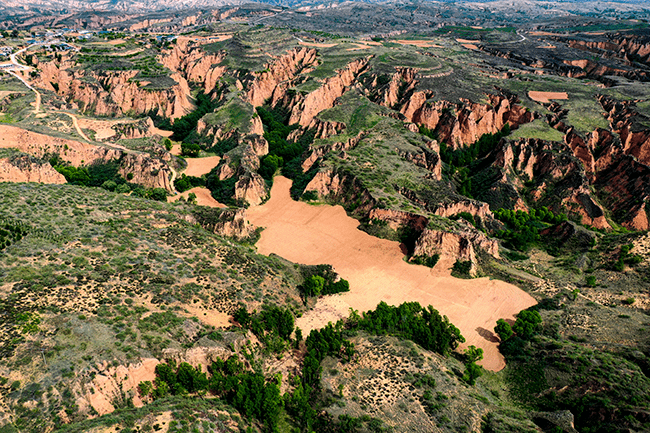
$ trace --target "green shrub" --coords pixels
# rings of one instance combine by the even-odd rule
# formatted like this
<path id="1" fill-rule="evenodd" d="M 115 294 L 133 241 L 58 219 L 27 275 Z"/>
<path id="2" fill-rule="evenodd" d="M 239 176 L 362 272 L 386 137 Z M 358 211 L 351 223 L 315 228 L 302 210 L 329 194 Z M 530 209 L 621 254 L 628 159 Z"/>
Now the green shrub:
<path id="1" fill-rule="evenodd" d="M 182 143 L 181 146 L 181 154 L 182 156 L 191 157 L 198 157 L 201 149 L 199 145 L 195 143 Z"/>

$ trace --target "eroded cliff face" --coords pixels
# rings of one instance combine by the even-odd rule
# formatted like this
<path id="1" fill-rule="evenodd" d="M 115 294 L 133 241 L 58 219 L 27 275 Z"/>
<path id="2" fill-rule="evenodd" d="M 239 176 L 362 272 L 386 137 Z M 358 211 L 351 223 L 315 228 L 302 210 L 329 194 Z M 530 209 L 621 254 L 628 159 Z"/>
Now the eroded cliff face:
<path id="1" fill-rule="evenodd" d="M 137 387 L 141 382 L 148 381 L 153 382 L 156 378 L 155 368 L 159 364 L 173 359 L 178 365 L 182 362 L 187 362 L 196 368 L 200 366 L 203 371 L 207 370 L 215 358 L 225 359 L 232 355 L 232 351 L 223 347 L 204 347 L 200 346 L 187 350 L 167 349 L 163 351 L 162 361 L 156 358 L 144 358 L 138 361 L 124 365 L 113 366 L 105 361 L 90 367 L 87 373 L 93 375 L 86 380 L 78 377 L 71 385 L 71 390 L 75 396 L 79 412 L 88 413 L 94 410 L 101 416 L 114 412 L 116 403 L 123 404 L 131 404 L 135 407 L 142 407 L 147 401 L 143 401 Z M 240 338 L 233 343 L 236 350 L 240 350 L 244 341 Z M 69 418 L 63 409 L 61 412 L 64 420 Z"/>
<path id="2" fill-rule="evenodd" d="M 470 274 L 475 275 L 478 269 L 477 252 L 476 248 L 479 248 L 496 258 L 499 258 L 499 243 L 494 239 L 488 238 L 484 233 L 468 228 L 452 232 L 430 229 L 428 228 L 423 231 L 416 242 L 413 256 L 431 256 L 438 254 L 444 262 L 467 261 L 471 262 Z"/>
<path id="3" fill-rule="evenodd" d="M 401 103 L 406 95 L 410 95 L 418 83 L 416 79 L 417 73 L 416 69 L 412 68 L 398 68 L 397 72 L 392 75 L 390 81 L 385 88 L 380 88 L 378 94 L 373 99 L 378 101 L 382 105 L 392 108 Z M 377 88 L 379 84 L 377 77 L 370 88 Z"/>
<path id="4" fill-rule="evenodd" d="M 199 208 L 194 211 L 192 216 L 188 218 L 188 222 L 199 224 L 205 229 L 221 236 L 234 238 L 239 240 L 248 239 L 254 234 L 255 228 L 246 218 L 245 213 L 245 209 L 217 209 Z"/>
<path id="5" fill-rule="evenodd" d="M 255 73 L 255 77 L 249 85 L 247 93 L 248 99 L 252 105 L 256 107 L 264 104 L 270 98 L 274 99 L 272 105 L 275 105 L 278 99 L 282 98 L 291 81 L 299 74 L 308 72 L 317 65 L 317 52 L 314 48 L 301 47 L 292 50 L 267 66 L 267 70 L 260 73 Z"/>
<path id="6" fill-rule="evenodd" d="M 59 173 L 48 163 L 27 155 L 10 158 L 4 158 L 0 159 L 0 182 L 32 182 L 50 184 L 62 184 L 66 183 L 65 177 Z"/>
<path id="7" fill-rule="evenodd" d="M 328 198 L 337 202 L 344 204 L 355 202 L 360 205 L 355 208 L 354 213 L 360 215 L 367 215 L 376 205 L 375 201 L 367 189 L 362 184 L 359 180 L 352 176 L 344 173 L 339 173 L 333 169 L 328 169 L 317 173 L 313 179 L 305 186 L 305 191 L 315 191 L 321 198 Z"/>
<path id="8" fill-rule="evenodd" d="M 217 66 L 223 61 L 226 56 L 226 52 L 220 52 L 212 54 L 207 53 L 199 46 L 194 44 L 188 40 L 179 40 L 171 50 L 164 50 L 158 58 L 159 62 L 175 73 L 180 74 L 186 81 L 200 84 L 206 94 L 208 94 L 214 90 L 220 77 L 224 75 L 227 69 L 225 66 Z"/>
<path id="9" fill-rule="evenodd" d="M 357 78 L 368 66 L 369 58 L 365 59 L 359 59 L 349 64 L 334 76 L 326 79 L 322 86 L 300 99 L 296 103 L 292 105 L 292 109 L 289 124 L 297 123 L 304 127 L 308 126 L 319 112 L 333 107 L 337 99 L 343 95 L 355 83 Z"/>
<path id="10" fill-rule="evenodd" d="M 305 191 L 316 191 L 320 197 L 330 199 L 342 204 L 355 203 L 353 214 L 366 218 L 371 221 L 376 220 L 386 222 L 394 231 L 402 227 L 409 227 L 418 234 L 413 255 L 431 256 L 435 254 L 439 254 L 452 263 L 459 260 L 472 262 L 472 273 L 476 272 L 478 264 L 476 254 L 477 248 L 499 259 L 499 246 L 497 241 L 488 237 L 483 233 L 472 227 L 462 222 L 457 224 L 458 228 L 445 231 L 428 228 L 429 220 L 426 216 L 399 210 L 384 209 L 377 207 L 377 202 L 359 180 L 350 175 L 343 174 L 330 169 L 319 172 L 307 186 Z M 469 210 L 484 221 L 492 220 L 492 214 L 489 210 L 487 204 L 468 200 L 467 203 L 442 206 L 438 209 L 439 213 L 452 216 L 461 211 Z"/>
<path id="11" fill-rule="evenodd" d="M 235 183 L 235 198 L 248 203 L 251 205 L 260 205 L 268 196 L 269 192 L 265 181 L 260 175 L 253 171 L 246 171 L 243 175 L 239 176 L 239 180 Z"/>
<path id="12" fill-rule="evenodd" d="M 346 129 L 346 125 L 344 123 L 332 121 L 323 121 L 316 117 L 305 127 L 297 129 L 291 132 L 287 138 L 290 141 L 295 141 L 300 138 L 305 131 L 310 130 L 314 131 L 314 139 L 324 139 L 338 134 L 342 132 Z"/>
<path id="13" fill-rule="evenodd" d="M 527 111 L 525 107 L 517 104 L 518 100 L 515 96 L 497 95 L 488 95 L 489 102 L 485 104 L 475 103 L 468 100 L 463 100 L 455 104 L 448 101 L 429 102 L 429 91 L 417 91 L 399 108 L 401 112 L 409 122 L 424 126 L 437 134 L 439 139 L 454 148 L 476 142 L 484 134 L 499 132 L 507 123 L 513 129 L 522 124 L 530 122 L 539 116 L 534 112 Z"/>
<path id="14" fill-rule="evenodd" d="M 105 162 L 116 160 L 120 162 L 119 172 L 126 178 L 129 173 L 133 175 L 132 182 L 151 188 L 163 188 L 171 192 L 172 187 L 169 181 L 171 174 L 169 167 L 162 161 L 152 158 L 145 154 L 130 152 L 119 149 L 99 146 L 45 135 L 6 125 L 0 125 L 0 147 L 13 148 L 37 158 L 43 158 L 49 155 L 57 154 L 64 160 L 77 167 L 91 164 L 95 162 Z"/>
<path id="15" fill-rule="evenodd" d="M 609 120 L 611 129 L 619 135 L 622 149 L 625 154 L 634 156 L 642 163 L 650 166 L 650 116 L 646 114 L 641 113 L 637 110 L 633 101 L 617 101 L 605 96 L 599 96 L 598 100 L 603 108 L 607 113 L 607 119 Z"/>
<path id="16" fill-rule="evenodd" d="M 387 223 L 389 227 L 395 230 L 399 229 L 401 227 L 410 227 L 419 232 L 424 231 L 428 224 L 428 219 L 424 216 L 408 212 L 396 210 L 374 208 L 370 211 L 368 216 L 370 220 L 379 220 Z"/>
<path id="17" fill-rule="evenodd" d="M 579 159 L 573 155 L 572 149 L 566 144 L 548 142 L 536 139 L 523 139 L 513 142 L 503 139 L 493 153 L 492 167 L 498 170 L 489 191 L 483 194 L 489 202 L 492 195 L 505 202 L 493 206 L 526 210 L 525 201 L 519 191 L 524 189 L 526 182 L 532 182 L 533 187 L 529 184 L 530 192 L 526 198 L 540 206 L 544 205 L 560 213 L 564 208 L 581 217 L 582 223 L 605 229 L 611 228 L 605 217 L 604 210 L 592 193 L 589 179 Z"/>
<path id="18" fill-rule="evenodd" d="M 76 71 L 69 69 L 72 65 L 64 61 L 61 65 L 54 61 L 42 63 L 39 67 L 43 70 L 34 84 L 38 87 L 53 91 L 67 99 L 71 103 L 76 104 L 80 110 L 103 116 L 120 116 L 126 114 L 136 114 L 154 112 L 161 116 L 174 119 L 182 116 L 193 107 L 189 99 L 190 91 L 187 81 L 180 73 L 171 74 L 171 78 L 176 84 L 165 90 L 147 89 L 147 83 L 133 79 L 138 75 L 138 71 L 92 71 L 80 70 Z"/>
<path id="19" fill-rule="evenodd" d="M 357 136 L 350 138 L 345 142 L 337 142 L 330 144 L 317 147 L 310 149 L 309 154 L 302 164 L 303 173 L 307 171 L 318 161 L 318 159 L 331 152 L 336 151 L 346 151 L 356 147 L 366 134 L 366 133 L 362 131 Z"/>

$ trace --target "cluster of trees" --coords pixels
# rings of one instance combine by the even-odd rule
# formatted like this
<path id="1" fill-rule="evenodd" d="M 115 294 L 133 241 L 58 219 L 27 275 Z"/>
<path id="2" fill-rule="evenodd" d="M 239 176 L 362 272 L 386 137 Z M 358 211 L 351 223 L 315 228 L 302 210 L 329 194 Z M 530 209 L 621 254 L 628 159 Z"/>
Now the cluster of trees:
<path id="1" fill-rule="evenodd" d="M 519 313 L 513 326 L 503 319 L 498 320 L 494 330 L 499 337 L 501 341 L 499 348 L 504 355 L 512 357 L 516 357 L 524 353 L 524 345 L 526 340 L 529 340 L 539 333 L 541 329 L 542 320 L 541 316 L 537 310 L 532 309 L 530 310 L 524 310 Z"/>
<path id="2" fill-rule="evenodd" d="M 195 158 L 199 156 L 201 149 L 200 145 L 196 143 L 187 143 L 183 142 L 182 144 L 181 142 L 181 155 L 187 157 Z"/>
<path id="3" fill-rule="evenodd" d="M 148 396 L 154 399 L 162 398 L 168 395 L 184 395 L 190 393 L 206 393 L 209 384 L 206 373 L 201 371 L 200 366 L 196 368 L 189 364 L 184 362 L 177 366 L 173 359 L 168 362 L 159 364 L 155 367 L 156 378 L 153 383 L 149 381 L 141 382 L 138 387 L 139 391 L 142 396 Z"/>
<path id="4" fill-rule="evenodd" d="M 167 201 L 167 191 L 162 188 L 145 188 L 139 185 L 127 182 L 133 178 L 132 172 L 128 174 L 125 180 L 119 172 L 119 164 L 116 160 L 103 163 L 96 163 L 83 167 L 75 167 L 67 164 L 56 155 L 50 158 L 50 164 L 60 173 L 65 177 L 67 182 L 71 184 L 90 187 L 100 187 L 109 191 L 121 193 L 127 193 L 132 192 L 132 195 L 158 201 Z"/>
<path id="5" fill-rule="evenodd" d="M 335 294 L 349 291 L 349 282 L 343 278 L 336 281 L 328 275 L 313 275 L 308 277 L 299 288 L 305 297 L 317 297 L 323 295 Z"/>
<path id="6" fill-rule="evenodd" d="M 217 358 L 208 369 L 212 377 L 208 378 L 206 372 L 202 372 L 200 366 L 196 368 L 185 362 L 177 366 L 173 360 L 157 365 L 155 370 L 156 378 L 153 383 L 151 381 L 141 382 L 138 387 L 140 394 L 144 397 L 148 396 L 154 399 L 162 398 L 168 395 L 185 395 L 194 393 L 202 395 L 208 392 L 223 398 L 238 410 L 245 417 L 258 420 L 264 427 L 265 431 L 277 431 L 278 420 L 283 406 L 283 401 L 280 393 L 279 380 L 269 381 L 260 373 L 247 371 L 244 364 L 239 359 L 236 354 L 225 360 Z"/>
<path id="7" fill-rule="evenodd" d="M 166 126 L 173 131 L 172 139 L 176 141 L 184 141 L 196 127 L 199 119 L 200 119 L 206 114 L 212 112 L 217 105 L 217 102 L 200 90 L 195 99 L 196 109 L 178 119 L 171 125 L 167 122 Z"/>
<path id="8" fill-rule="evenodd" d="M 219 202 L 231 206 L 241 206 L 242 203 L 233 198 L 235 193 L 235 185 L 238 180 L 238 176 L 231 176 L 230 178 L 222 180 L 219 179 L 218 167 L 214 167 L 205 177 L 205 185 L 211 192 L 212 197 Z"/>
<path id="9" fill-rule="evenodd" d="M 424 308 L 417 302 L 407 302 L 397 307 L 391 306 L 382 301 L 375 310 L 366 312 L 357 320 L 352 320 L 355 327 L 377 335 L 394 335 L 401 338 L 410 339 L 424 348 L 445 355 L 457 348 L 459 343 L 465 342 L 465 338 L 461 335 L 460 330 L 450 323 L 446 316 L 442 316 L 431 306 Z"/>
<path id="10" fill-rule="evenodd" d="M 506 225 L 507 229 L 495 232 L 496 237 L 506 240 L 510 246 L 517 250 L 524 252 L 528 250 L 532 244 L 536 243 L 539 239 L 539 231 L 545 228 L 549 225 L 555 225 L 567 220 L 566 214 L 562 213 L 556 214 L 544 207 L 536 210 L 532 209 L 528 212 L 517 210 L 498 209 L 494 213 L 495 217 Z"/>
<path id="11" fill-rule="evenodd" d="M 264 138 L 269 142 L 269 154 L 264 157 L 261 161 L 260 168 L 258 171 L 261 176 L 268 180 L 272 179 L 275 172 L 287 162 L 301 155 L 304 149 L 297 143 L 291 143 L 287 141 L 287 137 L 293 130 L 297 129 L 298 125 L 288 125 L 290 113 L 286 108 L 279 106 L 272 108 L 265 106 L 257 107 L 257 112 L 265 127 Z"/>
<path id="12" fill-rule="evenodd" d="M 283 405 L 283 401 L 280 391 L 280 377 L 268 382 L 261 373 L 246 371 L 243 363 L 239 361 L 237 355 L 233 355 L 225 361 L 218 359 L 210 366 L 209 370 L 212 376 L 209 382 L 210 392 L 225 399 L 243 415 L 248 418 L 254 418 L 264 425 L 264 430 L 274 432 L 278 430 L 278 424 Z"/>
<path id="13" fill-rule="evenodd" d="M 313 431 L 318 423 L 322 422 L 316 409 L 318 392 L 320 388 L 320 383 L 322 371 L 321 362 L 327 356 L 334 356 L 344 360 L 349 361 L 354 354 L 354 345 L 343 337 L 343 328 L 341 320 L 335 325 L 329 324 L 321 330 L 313 330 L 307 338 L 305 343 L 307 350 L 303 363 L 300 379 L 294 378 L 295 389 L 292 393 L 285 396 L 286 411 L 296 419 L 302 431 Z"/>
<path id="14" fill-rule="evenodd" d="M 412 256 L 409 261 L 414 264 L 426 266 L 432 269 L 436 265 L 439 259 L 439 254 L 434 254 L 430 256 L 420 255 Z"/>
<path id="15" fill-rule="evenodd" d="M 312 330 L 305 342 L 306 352 L 300 374 L 290 378 L 294 390 L 284 395 L 280 393 L 281 376 L 269 378 L 258 372 L 252 371 L 235 354 L 225 360 L 217 359 L 210 366 L 207 373 L 186 363 L 178 365 L 172 361 L 158 365 L 154 382 L 142 382 L 139 386 L 140 394 L 156 399 L 170 395 L 204 394 L 208 392 L 225 400 L 239 411 L 246 418 L 258 421 L 263 431 L 277 431 L 283 409 L 295 420 L 301 431 L 356 431 L 365 423 L 379 429 L 381 423 L 368 417 L 356 418 L 341 416 L 336 420 L 321 411 L 322 395 L 321 390 L 322 360 L 330 355 L 348 363 L 355 354 L 354 344 L 344 337 L 349 330 L 360 329 L 377 334 L 391 334 L 411 339 L 424 347 L 445 355 L 464 340 L 457 329 L 431 307 L 425 309 L 416 303 L 407 303 L 395 308 L 381 302 L 375 311 L 369 311 L 361 317 L 353 312 L 348 320 L 330 324 L 320 330 Z M 261 313 L 250 313 L 242 307 L 234 315 L 234 319 L 260 336 L 263 342 L 270 333 L 288 341 L 294 328 L 294 318 L 290 311 L 277 307 L 265 307 Z M 482 351 L 471 346 L 465 354 L 466 364 L 464 379 L 472 384 L 483 372 L 475 363 L 482 358 Z M 302 333 L 296 329 L 296 344 L 302 340 Z"/>
<path id="16" fill-rule="evenodd" d="M 511 132 L 509 124 L 505 124 L 501 131 L 494 134 L 489 133 L 483 135 L 474 143 L 468 146 L 458 148 L 454 150 L 444 143 L 440 143 L 440 156 L 443 162 L 447 164 L 449 173 L 456 176 L 456 181 L 458 185 L 458 194 L 472 198 L 473 196 L 472 177 L 473 173 L 471 166 L 491 152 L 496 146 L 502 138 L 510 134 Z M 438 138 L 434 130 L 429 129 L 421 124 L 419 127 L 420 133 L 432 139 L 437 140 Z"/>
<path id="17" fill-rule="evenodd" d="M 179 178 L 175 179 L 174 184 L 177 191 L 182 192 L 186 191 L 195 187 L 201 187 L 205 186 L 206 182 L 202 177 L 189 176 L 182 174 Z"/>
<path id="18" fill-rule="evenodd" d="M 275 352 L 280 352 L 286 348 L 285 342 L 290 342 L 294 327 L 294 317 L 289 309 L 285 309 L 275 306 L 264 306 L 264 309 L 258 314 L 255 310 L 251 315 L 245 307 L 238 308 L 233 315 L 234 320 L 244 328 L 250 329 L 265 345 Z"/>
<path id="19" fill-rule="evenodd" d="M 468 146 L 462 147 L 455 150 L 448 147 L 445 143 L 441 143 L 440 148 L 440 154 L 442 161 L 448 164 L 453 168 L 466 167 L 491 152 L 500 141 L 504 137 L 510 134 L 510 127 L 507 123 L 500 131 L 494 134 L 484 134 L 474 143 Z"/>
<path id="20" fill-rule="evenodd" d="M 474 386 L 476 379 L 483 375 L 483 370 L 476 362 L 483 359 L 483 349 L 471 345 L 466 350 L 464 355 L 465 359 L 465 371 L 463 376 L 463 380 L 469 384 Z"/>
<path id="21" fill-rule="evenodd" d="M 273 107 L 263 106 L 256 109 L 265 127 L 264 137 L 269 143 L 269 154 L 262 159 L 258 173 L 269 181 L 278 169 L 282 169 L 282 174 L 294 180 L 294 186 L 292 192 L 295 198 L 303 193 L 304 188 L 315 173 L 310 170 L 310 175 L 303 174 L 301 166 L 302 161 L 301 156 L 308 149 L 314 138 L 316 131 L 307 131 L 295 142 L 290 142 L 286 139 L 290 133 L 300 126 L 296 124 L 288 125 L 290 113 L 285 107 L 279 106 Z M 294 191 L 300 190 L 298 194 Z"/>
<path id="22" fill-rule="evenodd" d="M 204 148 L 205 151 L 217 154 L 218 156 L 222 156 L 226 153 L 238 146 L 238 141 L 234 137 L 230 137 L 216 142 L 210 145 L 206 145 Z"/>

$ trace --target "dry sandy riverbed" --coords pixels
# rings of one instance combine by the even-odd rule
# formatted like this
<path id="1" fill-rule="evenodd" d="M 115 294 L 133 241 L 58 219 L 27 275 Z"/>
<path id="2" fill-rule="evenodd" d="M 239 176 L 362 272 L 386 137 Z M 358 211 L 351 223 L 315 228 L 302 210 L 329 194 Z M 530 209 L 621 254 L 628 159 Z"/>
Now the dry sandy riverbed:
<path id="1" fill-rule="evenodd" d="M 311 329 L 318 328 L 349 315 L 349 308 L 364 311 L 374 309 L 381 300 L 393 305 L 415 300 L 424 306 L 431 305 L 449 318 L 461 331 L 468 343 L 484 349 L 485 357 L 481 363 L 485 368 L 496 371 L 504 368 L 505 362 L 497 348 L 497 340 L 492 331 L 498 318 L 513 319 L 516 313 L 537 303 L 532 297 L 515 286 L 502 281 L 485 278 L 467 280 L 451 277 L 449 269 L 451 264 L 441 262 L 433 270 L 423 266 L 412 265 L 405 262 L 398 243 L 373 237 L 357 229 L 358 222 L 347 216 L 342 206 L 315 206 L 292 200 L 289 193 L 291 180 L 276 176 L 269 200 L 264 205 L 248 208 L 247 217 L 254 225 L 265 227 L 257 244 L 258 252 L 267 255 L 273 253 L 293 262 L 307 264 L 330 264 L 341 276 L 350 282 L 351 292 L 320 298 L 315 308 L 296 321 L 306 336 Z"/>

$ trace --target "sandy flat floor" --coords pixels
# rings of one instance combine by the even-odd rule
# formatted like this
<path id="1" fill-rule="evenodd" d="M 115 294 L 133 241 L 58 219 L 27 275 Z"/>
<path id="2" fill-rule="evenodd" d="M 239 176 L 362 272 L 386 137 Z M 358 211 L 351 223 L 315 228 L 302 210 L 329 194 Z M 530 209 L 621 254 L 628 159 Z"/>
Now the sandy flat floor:
<path id="1" fill-rule="evenodd" d="M 249 208 L 247 215 L 250 221 L 257 226 L 265 227 L 257 244 L 258 252 L 266 255 L 275 253 L 291 261 L 306 264 L 331 264 L 339 274 L 350 282 L 351 292 L 320 298 L 315 308 L 298 319 L 296 324 L 306 336 L 311 329 L 318 328 L 349 315 L 350 307 L 363 312 L 375 308 L 380 301 L 395 305 L 408 301 L 416 301 L 424 306 L 431 305 L 451 320 L 461 331 L 468 343 L 484 349 L 485 357 L 481 364 L 491 370 L 499 370 L 506 365 L 497 348 L 496 338 L 491 332 L 499 318 L 513 319 L 516 313 L 536 303 L 532 297 L 515 286 L 502 281 L 485 278 L 467 280 L 450 277 L 451 263 L 440 263 L 432 270 L 423 266 L 412 265 L 405 262 L 398 243 L 373 237 L 357 229 L 358 222 L 347 215 L 341 206 L 315 206 L 291 200 L 289 193 L 291 180 L 276 176 L 269 201 L 263 205 Z"/>
<path id="2" fill-rule="evenodd" d="M 194 176 L 199 177 L 210 172 L 212 169 L 218 165 L 221 158 L 218 156 L 211 156 L 213 157 L 193 158 L 185 158 L 188 165 L 186 169 L 183 173 L 189 176 Z"/>
<path id="3" fill-rule="evenodd" d="M 181 193 L 173 196 L 168 199 L 172 202 L 178 200 L 182 197 L 186 200 L 190 193 L 196 194 L 197 204 L 202 206 L 217 207 L 222 208 L 227 206 L 218 202 L 212 197 L 210 192 L 207 188 L 201 187 L 196 187 Z"/>
<path id="4" fill-rule="evenodd" d="M 529 91 L 528 96 L 534 101 L 547 103 L 554 99 L 564 100 L 568 99 L 568 94 L 565 92 L 549 92 L 533 91 Z"/>

